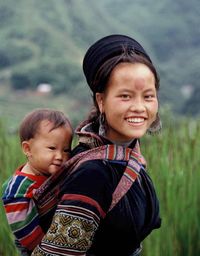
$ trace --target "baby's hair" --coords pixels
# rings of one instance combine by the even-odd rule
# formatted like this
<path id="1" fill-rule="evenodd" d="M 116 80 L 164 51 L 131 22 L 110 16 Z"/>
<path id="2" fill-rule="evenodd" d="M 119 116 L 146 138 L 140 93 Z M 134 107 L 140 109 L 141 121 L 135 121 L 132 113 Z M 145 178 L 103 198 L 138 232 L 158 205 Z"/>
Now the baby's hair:
<path id="1" fill-rule="evenodd" d="M 73 130 L 70 122 L 63 112 L 56 110 L 46 108 L 42 108 L 40 109 L 36 109 L 26 115 L 22 121 L 20 126 L 19 129 L 19 134 L 21 143 L 34 137 L 38 131 L 40 123 L 45 120 L 50 121 L 53 125 L 52 130 L 65 125 L 69 126 L 70 127 L 72 131 Z"/>

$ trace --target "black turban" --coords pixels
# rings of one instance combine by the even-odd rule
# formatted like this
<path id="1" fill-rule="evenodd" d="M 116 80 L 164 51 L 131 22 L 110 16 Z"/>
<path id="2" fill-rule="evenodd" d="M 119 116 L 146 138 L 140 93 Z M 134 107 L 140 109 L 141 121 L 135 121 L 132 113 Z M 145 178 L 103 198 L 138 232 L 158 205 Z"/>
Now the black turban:
<path id="1" fill-rule="evenodd" d="M 123 52 L 125 47 L 128 51 L 132 51 L 137 54 L 141 54 L 151 62 L 150 58 L 144 49 L 137 41 L 132 38 L 125 35 L 121 35 L 115 34 L 117 35 L 110 35 L 103 38 L 102 38 L 93 44 L 87 51 L 84 57 L 83 62 L 83 70 L 88 84 L 93 92 L 97 92 L 98 88 L 93 88 L 93 82 L 95 78 L 97 72 L 102 65 L 104 63 L 111 58 L 116 56 L 120 56 Z"/>

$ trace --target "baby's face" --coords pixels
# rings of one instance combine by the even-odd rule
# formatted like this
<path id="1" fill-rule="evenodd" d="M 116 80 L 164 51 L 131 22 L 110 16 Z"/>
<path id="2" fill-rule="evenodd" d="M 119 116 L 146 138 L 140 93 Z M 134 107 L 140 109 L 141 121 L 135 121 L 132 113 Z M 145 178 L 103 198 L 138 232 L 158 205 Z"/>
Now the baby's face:
<path id="1" fill-rule="evenodd" d="M 61 126 L 52 130 L 53 124 L 46 120 L 41 122 L 39 129 L 35 137 L 29 140 L 30 153 L 28 159 L 30 167 L 38 171 L 39 173 L 47 175 L 56 173 L 62 166 L 65 161 L 69 159 L 70 155 L 72 135 L 72 129 L 67 125 Z"/>

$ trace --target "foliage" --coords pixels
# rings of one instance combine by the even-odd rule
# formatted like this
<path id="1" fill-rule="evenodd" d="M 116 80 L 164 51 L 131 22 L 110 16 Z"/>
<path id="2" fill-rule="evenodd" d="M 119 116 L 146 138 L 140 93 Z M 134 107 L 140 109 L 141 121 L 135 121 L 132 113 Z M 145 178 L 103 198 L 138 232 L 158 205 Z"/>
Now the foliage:
<path id="1" fill-rule="evenodd" d="M 197 116 L 199 114 L 200 104 L 200 92 L 199 88 L 197 88 L 193 91 L 192 96 L 192 97 L 187 100 L 189 101 L 186 101 L 186 103 L 183 109 L 183 113 L 185 113 L 192 116 Z"/>
<path id="2" fill-rule="evenodd" d="M 160 135 L 152 136 L 148 135 L 141 140 L 142 151 L 148 163 L 148 172 L 154 181 L 160 202 L 160 206 L 162 219 L 162 225 L 160 229 L 154 231 L 145 240 L 143 244 L 143 256 L 170 256 L 174 255 L 179 256 L 200 256 L 200 206 L 199 190 L 200 168 L 199 170 L 200 162 L 199 154 L 200 142 L 200 123 L 192 121 L 188 122 L 184 120 L 180 122 L 177 121 L 169 122 L 170 118 L 165 121 L 165 127 Z M 0 146 L 4 149 L 0 151 L 0 187 L 7 177 L 11 175 L 16 167 L 24 162 L 24 158 L 19 147 L 19 142 L 15 135 L 11 135 L 3 128 L 0 122 Z M 1 203 L 0 205 L 1 226 L 0 233 L 0 255 L 5 256 L 17 256 L 16 251 L 13 245 L 13 238 L 7 224 Z"/>
<path id="3" fill-rule="evenodd" d="M 14 136 L 9 134 L 5 132 L 5 126 L 1 123 L 3 123 L 1 120 L 0 125 L 0 146 L 2 150 L 0 152 L 0 193 L 2 196 L 2 187 L 3 181 L 5 181 L 8 177 L 8 175 L 11 175 L 13 170 L 19 165 L 23 163 L 24 159 L 22 155 L 21 150 L 19 150 L 19 142 L 15 135 Z M 13 237 L 10 229 L 7 224 L 7 222 L 2 205 L 2 201 L 0 201 L 0 212 L 1 220 L 0 241 L 0 255 L 5 256 L 16 256 L 18 255 L 15 248 L 13 241 Z"/>
<path id="4" fill-rule="evenodd" d="M 29 77 L 28 77 L 24 74 L 13 73 L 12 77 L 11 78 L 11 82 L 13 86 L 14 89 L 18 90 L 22 90 L 27 88 L 28 86 L 30 89 L 30 84 Z"/>
<path id="5" fill-rule="evenodd" d="M 198 115 L 200 111 L 193 99 L 194 94 L 189 102 L 181 92 L 181 87 L 190 84 L 194 89 L 199 91 L 199 68 L 200 61 L 198 55 L 200 48 L 198 37 L 199 31 L 200 4 L 198 0 L 182 1 L 165 0 L 158 2 L 151 0 L 122 1 L 118 0 L 104 0 L 96 2 L 90 0 L 86 1 L 72 0 L 49 1 L 29 0 L 19 0 L 16 7 L 11 0 L 6 1 L 0 0 L 0 21 L 1 27 L 0 34 L 1 38 L 0 47 L 0 80 L 4 79 L 16 89 L 25 87 L 33 89 L 40 83 L 46 82 L 52 84 L 54 93 L 59 94 L 75 90 L 81 89 L 81 95 L 84 99 L 87 92 L 84 88 L 84 80 L 81 69 L 81 63 L 84 53 L 89 45 L 102 36 L 112 33 L 123 33 L 134 37 L 140 41 L 151 55 L 153 61 L 158 68 L 161 79 L 161 89 L 160 96 L 162 102 L 170 104 L 175 112 L 184 113 L 185 104 L 190 104 L 192 114 L 195 108 Z M 22 78 L 22 86 L 18 82 L 19 74 Z"/>

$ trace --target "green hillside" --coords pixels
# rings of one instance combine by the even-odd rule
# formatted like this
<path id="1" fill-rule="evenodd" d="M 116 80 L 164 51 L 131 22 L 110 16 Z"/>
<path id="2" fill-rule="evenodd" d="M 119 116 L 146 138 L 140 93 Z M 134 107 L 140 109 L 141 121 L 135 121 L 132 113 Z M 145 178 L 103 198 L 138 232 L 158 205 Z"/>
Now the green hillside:
<path id="1" fill-rule="evenodd" d="M 20 115 L 13 113 L 18 112 L 23 116 L 26 111 L 38 106 L 61 107 L 72 115 L 79 113 L 73 119 L 80 119 L 87 113 L 90 104 L 89 91 L 85 84 L 85 80 L 82 73 L 81 64 L 84 53 L 90 44 L 99 38 L 111 33 L 123 33 L 134 37 L 140 41 L 150 54 L 159 71 L 161 79 L 161 88 L 160 95 L 162 104 L 169 104 L 175 113 L 182 113 L 195 114 L 200 114 L 200 103 L 196 96 L 200 89 L 199 83 L 200 79 L 199 67 L 200 63 L 199 53 L 200 49 L 199 33 L 200 15 L 200 2 L 196 0 L 187 1 L 183 0 L 179 1 L 167 0 L 160 1 L 152 0 L 104 0 L 100 1 L 86 0 L 60 0 L 56 1 L 22 0 L 15 1 L 9 0 L 0 0 L 0 109 L 0 116 L 11 116 L 17 121 Z M 48 96 L 44 100 L 34 93 L 40 83 L 50 83 L 53 89 L 52 95 Z M 28 96 L 23 94 L 19 96 L 21 90 L 28 91 Z M 20 101 L 12 101 L 13 97 Z M 65 100 L 61 104 L 60 100 Z"/>

